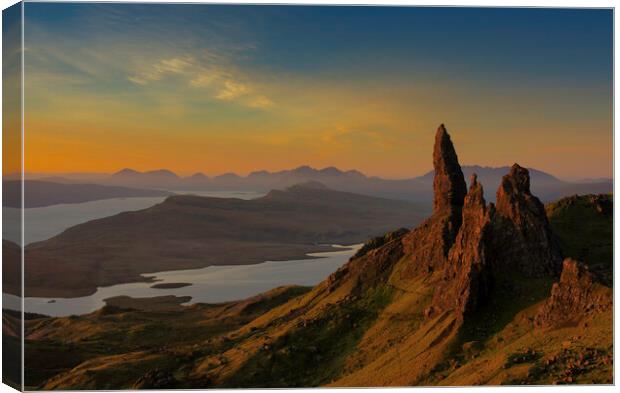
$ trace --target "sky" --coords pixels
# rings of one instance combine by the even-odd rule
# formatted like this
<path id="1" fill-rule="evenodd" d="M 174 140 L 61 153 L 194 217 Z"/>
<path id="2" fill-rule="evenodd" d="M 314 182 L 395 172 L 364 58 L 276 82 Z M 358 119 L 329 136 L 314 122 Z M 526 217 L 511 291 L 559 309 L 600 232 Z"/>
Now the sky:
<path id="1" fill-rule="evenodd" d="M 185 176 L 199 171 L 211 175 L 232 172 L 243 174 L 256 170 L 276 171 L 306 165 L 320 168 L 330 166 L 388 178 L 403 178 L 421 175 L 432 168 L 432 148 L 435 130 L 443 122 L 451 134 L 461 163 L 494 166 L 518 164 L 544 170 L 565 179 L 612 177 L 613 167 L 613 104 L 612 10 L 298 6 L 257 6 L 162 4 L 25 3 L 25 170 L 29 172 L 113 172 L 126 167 L 141 170 L 167 168 Z"/>

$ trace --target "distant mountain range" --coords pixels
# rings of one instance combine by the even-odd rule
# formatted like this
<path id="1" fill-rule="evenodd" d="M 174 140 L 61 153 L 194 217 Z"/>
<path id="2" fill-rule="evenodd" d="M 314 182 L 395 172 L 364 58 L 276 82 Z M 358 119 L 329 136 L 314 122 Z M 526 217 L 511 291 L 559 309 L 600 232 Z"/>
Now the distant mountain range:
<path id="1" fill-rule="evenodd" d="M 301 182 L 318 181 L 333 189 L 380 197 L 428 203 L 432 200 L 432 187 L 434 171 L 430 171 L 424 175 L 406 179 L 388 179 L 367 176 L 356 170 L 343 171 L 334 167 L 318 169 L 307 166 L 301 166 L 294 169 L 271 172 L 263 170 L 253 172 L 246 176 L 241 176 L 234 173 L 226 173 L 212 178 L 200 172 L 187 177 L 182 177 L 167 169 L 162 169 L 144 172 L 127 169 L 105 176 L 99 174 L 91 181 L 98 184 L 178 191 L 221 191 L 225 190 L 254 191 L 268 191 L 274 189 L 282 189 Z M 592 193 L 609 193 L 613 191 L 613 181 L 609 179 L 590 179 L 579 182 L 567 182 L 545 172 L 529 167 L 531 176 L 532 190 L 544 201 L 550 201 L 568 195 Z M 466 180 L 474 172 L 488 190 L 498 189 L 502 176 L 509 172 L 509 167 L 485 167 L 475 165 L 462 167 Z M 65 183 L 85 182 L 83 174 L 77 179 L 68 175 L 39 179 Z M 488 193 L 488 200 L 494 201 L 495 195 Z"/>

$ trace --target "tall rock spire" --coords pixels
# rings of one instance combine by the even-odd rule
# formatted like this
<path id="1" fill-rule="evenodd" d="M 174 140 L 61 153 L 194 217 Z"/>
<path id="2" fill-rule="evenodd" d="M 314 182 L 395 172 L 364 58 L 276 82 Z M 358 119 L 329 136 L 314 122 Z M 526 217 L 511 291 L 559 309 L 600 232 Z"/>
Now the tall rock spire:
<path id="1" fill-rule="evenodd" d="M 435 171 L 434 180 L 434 214 L 404 238 L 405 249 L 411 256 L 411 263 L 403 272 L 402 277 L 413 277 L 421 271 L 430 272 L 442 267 L 447 260 L 448 253 L 455 240 L 462 221 L 462 210 L 467 189 L 463 174 L 453 145 L 445 126 L 441 123 L 436 133 L 433 155 L 433 162 Z"/>
<path id="2" fill-rule="evenodd" d="M 529 171 L 515 163 L 508 174 L 504 176 L 496 195 L 496 207 L 497 217 L 496 222 L 498 261 L 504 267 L 511 266 L 516 268 L 528 276 L 558 275 L 561 269 L 562 258 L 559 246 L 551 230 L 544 207 L 538 198 L 531 194 Z"/>
<path id="3" fill-rule="evenodd" d="M 435 140 L 433 156 L 433 163 L 435 172 L 434 181 L 434 214 L 448 212 L 455 209 L 460 213 L 467 190 L 463 174 L 453 145 L 450 137 L 444 125 L 442 123 L 437 130 Z"/>

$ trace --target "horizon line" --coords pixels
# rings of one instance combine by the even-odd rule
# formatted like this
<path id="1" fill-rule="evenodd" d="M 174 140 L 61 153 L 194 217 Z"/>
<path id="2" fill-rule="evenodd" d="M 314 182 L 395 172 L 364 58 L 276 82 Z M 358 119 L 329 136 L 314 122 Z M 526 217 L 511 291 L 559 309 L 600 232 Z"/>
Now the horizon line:
<path id="1" fill-rule="evenodd" d="M 180 179 L 188 178 L 200 174 L 204 175 L 209 179 L 220 177 L 226 175 L 235 175 L 241 178 L 246 178 L 253 174 L 263 172 L 269 174 L 276 174 L 282 172 L 289 172 L 304 168 L 320 172 L 330 169 L 334 169 L 343 174 L 347 173 L 356 172 L 368 178 L 380 178 L 386 180 L 407 180 L 425 176 L 432 172 L 432 168 L 420 174 L 403 177 L 385 177 L 381 175 L 370 175 L 355 168 L 343 170 L 336 166 L 330 165 L 321 168 L 306 164 L 295 166 L 296 167 L 274 170 L 259 169 L 243 173 L 239 173 L 231 171 L 214 174 L 208 174 L 203 171 L 176 171 L 166 168 L 160 168 L 144 170 L 138 170 L 128 167 L 124 167 L 118 170 L 109 172 L 87 171 L 59 172 L 33 172 L 24 171 L 24 175 L 47 176 L 78 175 L 85 176 L 89 175 L 106 176 L 111 176 L 119 173 L 123 171 L 132 171 L 141 174 L 163 171 L 169 172 Z M 559 180 L 570 181 L 601 180 L 614 180 L 614 176 L 594 176 L 567 178 L 558 176 L 548 171 L 542 169 L 526 166 L 527 170 L 534 170 L 554 177 Z M 510 168 L 510 164 L 499 166 L 494 166 L 475 164 L 462 164 L 461 167 L 478 167 L 484 169 L 495 169 Z M 17 175 L 21 172 L 10 172 L 8 173 L 3 173 L 3 178 Z"/>

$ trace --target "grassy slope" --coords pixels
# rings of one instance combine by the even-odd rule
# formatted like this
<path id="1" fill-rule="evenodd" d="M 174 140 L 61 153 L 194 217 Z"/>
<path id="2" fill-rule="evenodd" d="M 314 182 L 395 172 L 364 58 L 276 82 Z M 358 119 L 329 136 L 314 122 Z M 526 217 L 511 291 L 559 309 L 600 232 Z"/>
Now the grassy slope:
<path id="1" fill-rule="evenodd" d="M 586 317 L 576 324 L 554 329 L 545 330 L 535 327 L 532 320 L 542 302 L 538 302 L 517 314 L 513 320 L 497 333 L 489 336 L 464 350 L 450 362 L 448 367 L 429 376 L 428 384 L 445 385 L 477 385 L 490 384 L 494 385 L 507 384 L 513 385 L 530 384 L 586 383 L 612 383 L 613 368 L 611 363 L 612 347 L 612 313 L 602 313 Z"/>
<path id="2" fill-rule="evenodd" d="M 606 284 L 611 285 L 613 277 L 613 215 L 611 208 L 613 201 L 612 195 L 586 195 L 575 197 L 567 197 L 546 206 L 547 214 L 554 232 L 558 235 L 563 252 L 566 257 L 573 257 L 589 265 L 591 269 L 599 274 Z"/>
<path id="3" fill-rule="evenodd" d="M 549 293 L 551 282 L 547 280 L 521 280 L 522 286 L 518 291 L 519 296 L 513 296 L 510 291 L 500 290 L 494 299 L 466 322 L 458 340 L 453 344 L 452 355 L 429 376 L 427 383 L 442 385 L 513 384 L 588 383 L 611 383 L 613 368 L 610 358 L 613 352 L 612 341 L 612 315 L 607 313 L 584 317 L 578 324 L 557 329 L 542 331 L 533 325 L 533 317 Z M 553 229 L 558 237 L 565 257 L 573 257 L 585 262 L 597 273 L 602 284 L 598 290 L 610 292 L 611 277 L 613 266 L 613 215 L 608 211 L 597 211 L 597 204 L 613 201 L 611 195 L 569 197 L 547 205 L 546 210 Z"/>
<path id="4" fill-rule="evenodd" d="M 142 357 L 150 366 L 168 369 L 178 367 L 177 361 L 170 364 L 170 357 L 186 362 L 214 351 L 219 351 L 232 344 L 218 338 L 223 334 L 236 329 L 268 310 L 308 291 L 306 287 L 282 287 L 270 291 L 262 295 L 242 301 L 213 305 L 197 305 L 186 307 L 178 311 L 128 311 L 109 307 L 85 316 L 60 318 L 42 318 L 28 321 L 26 328 L 26 385 L 32 387 L 38 386 L 54 375 L 58 376 L 55 381 L 47 381 L 48 387 L 83 388 L 127 388 L 145 372 L 139 366 Z M 97 367 L 97 372 L 66 373 L 80 364 L 84 369 Z M 132 354 L 132 367 L 124 363 L 126 359 L 118 356 Z M 98 372 L 105 370 L 115 370 L 110 378 Z"/>
<path id="5" fill-rule="evenodd" d="M 391 299 L 391 290 L 384 288 L 377 288 L 358 300 L 344 303 L 336 307 L 330 307 L 307 323 L 302 329 L 292 329 L 279 337 L 273 343 L 265 345 L 245 362 L 242 367 L 223 383 L 223 387 L 293 387 L 318 386 L 329 382 L 340 374 L 346 359 L 353 352 L 368 326 L 376 319 L 378 313 Z"/>
<path id="6" fill-rule="evenodd" d="M 158 313 L 130 312 L 108 315 L 93 315 L 72 320 L 64 318 L 30 322 L 29 331 L 46 338 L 30 337 L 28 358 L 37 360 L 37 364 L 31 363 L 31 384 L 36 384 L 51 375 L 81 363 L 78 367 L 47 382 L 46 388 L 78 388 L 129 387 L 149 369 L 157 368 L 170 373 L 174 379 L 163 387 L 232 387 L 434 385 L 585 383 L 610 383 L 612 376 L 612 314 L 604 313 L 587 315 L 571 325 L 544 331 L 534 327 L 533 317 L 549 294 L 550 280 L 512 279 L 513 285 L 499 285 L 489 302 L 482 309 L 461 323 L 447 313 L 428 319 L 423 317 L 441 272 L 408 280 L 401 279 L 400 271 L 408 262 L 406 257 L 375 271 L 361 258 L 335 287 L 328 280 L 304 294 L 290 290 L 243 305 L 195 306 L 182 312 Z M 570 201 L 562 200 L 547 207 L 551 224 L 559 237 L 566 256 L 576 256 L 603 273 L 612 266 L 611 219 L 598 211 L 588 196 Z M 610 292 L 611 287 L 599 285 L 597 291 Z M 370 279 L 371 283 L 359 290 Z"/>

